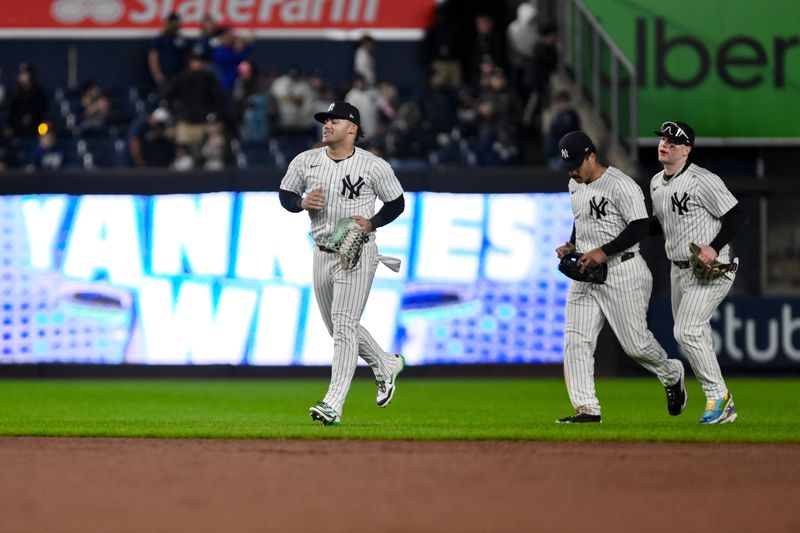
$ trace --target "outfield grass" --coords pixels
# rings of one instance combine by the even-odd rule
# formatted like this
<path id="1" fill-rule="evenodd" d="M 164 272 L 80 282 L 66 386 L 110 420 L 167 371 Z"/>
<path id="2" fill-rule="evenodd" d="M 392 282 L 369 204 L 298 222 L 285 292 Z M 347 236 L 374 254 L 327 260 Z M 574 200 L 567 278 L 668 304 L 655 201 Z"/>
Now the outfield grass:
<path id="1" fill-rule="evenodd" d="M 220 438 L 463 439 L 588 440 L 800 443 L 800 412 L 795 405 L 800 393 L 800 379 L 728 379 L 740 416 L 734 424 L 701 427 L 697 422 L 705 405 L 702 393 L 695 380 L 688 382 L 689 404 L 685 413 L 677 418 L 667 415 L 664 391 L 655 379 L 601 379 L 596 386 L 604 408 L 602 425 L 555 425 L 554 420 L 572 412 L 563 381 L 559 379 L 416 380 L 400 378 L 395 400 L 386 410 L 375 407 L 375 385 L 369 380 L 354 381 L 340 427 L 323 427 L 310 421 L 307 408 L 324 395 L 328 380 L 0 380 L 0 435 Z"/>

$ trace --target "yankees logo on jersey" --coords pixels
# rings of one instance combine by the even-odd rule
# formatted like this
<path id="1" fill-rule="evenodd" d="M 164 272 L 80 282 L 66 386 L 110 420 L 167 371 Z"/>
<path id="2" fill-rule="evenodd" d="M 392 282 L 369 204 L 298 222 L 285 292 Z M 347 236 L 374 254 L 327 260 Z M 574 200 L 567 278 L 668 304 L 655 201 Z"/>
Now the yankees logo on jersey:
<path id="1" fill-rule="evenodd" d="M 599 201 L 593 196 L 589 203 L 590 207 L 590 213 L 598 219 L 599 219 L 603 216 L 606 216 L 606 207 L 608 204 L 608 199 L 604 197 L 600 197 Z"/>
<path id="2" fill-rule="evenodd" d="M 360 191 L 365 182 L 363 178 L 359 176 L 357 181 L 354 184 L 351 180 L 350 175 L 346 175 L 342 180 L 342 185 L 341 196 L 346 196 L 351 200 L 356 197 L 360 196 Z"/>
<path id="3" fill-rule="evenodd" d="M 684 191 L 683 195 L 679 201 L 678 196 L 678 192 L 672 194 L 671 200 L 672 206 L 672 211 L 677 213 L 679 215 L 683 215 L 689 211 L 687 205 L 691 197 Z"/>
<path id="4" fill-rule="evenodd" d="M 643 192 L 633 179 L 614 167 L 608 167 L 603 175 L 591 183 L 581 184 L 571 180 L 569 185 L 570 197 L 575 217 L 576 240 L 575 245 L 579 251 L 588 251 L 614 240 L 631 221 L 647 218 Z M 629 249 L 631 251 L 638 251 L 638 243 Z"/>
<path id="5" fill-rule="evenodd" d="M 691 240 L 698 243 L 710 243 L 719 232 L 721 225 L 720 218 L 738 203 L 719 176 L 693 163 L 681 173 L 665 181 L 662 170 L 651 179 L 651 194 L 654 213 L 662 227 L 664 233 L 667 256 L 671 261 L 686 261 L 689 256 L 689 241 L 686 236 L 691 236 Z M 730 262 L 729 246 L 726 245 L 719 253 L 717 260 L 724 263 Z"/>

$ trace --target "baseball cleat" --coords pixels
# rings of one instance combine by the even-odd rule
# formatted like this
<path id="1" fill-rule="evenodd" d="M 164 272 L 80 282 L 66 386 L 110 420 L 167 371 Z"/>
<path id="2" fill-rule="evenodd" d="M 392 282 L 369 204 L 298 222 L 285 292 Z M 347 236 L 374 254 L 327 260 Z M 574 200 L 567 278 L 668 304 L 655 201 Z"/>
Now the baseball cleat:
<path id="1" fill-rule="evenodd" d="M 556 420 L 556 423 L 560 424 L 583 423 L 601 423 L 601 415 L 596 415 L 580 412 L 579 413 Z"/>
<path id="2" fill-rule="evenodd" d="M 314 421 L 320 421 L 324 426 L 333 425 L 340 425 L 340 418 L 337 412 L 326 403 L 321 401 L 309 409 L 310 418 Z"/>
<path id="3" fill-rule="evenodd" d="M 685 386 L 685 371 L 682 363 L 678 362 L 680 365 L 680 375 L 679 379 L 675 384 L 665 387 L 667 398 L 667 405 L 669 414 L 673 416 L 681 414 L 684 410 L 687 404 L 688 396 Z"/>
<path id="4" fill-rule="evenodd" d="M 737 417 L 736 409 L 731 394 L 728 392 L 724 397 L 717 399 L 708 399 L 705 410 L 699 422 L 701 424 L 722 424 L 734 422 Z"/>
<path id="5" fill-rule="evenodd" d="M 400 373 L 404 370 L 405 364 L 404 357 L 400 354 L 394 354 L 394 362 L 395 368 L 390 375 L 388 380 L 384 381 L 376 381 L 377 387 L 377 394 L 376 403 L 379 408 L 387 407 L 392 400 L 396 389 L 396 380 Z"/>

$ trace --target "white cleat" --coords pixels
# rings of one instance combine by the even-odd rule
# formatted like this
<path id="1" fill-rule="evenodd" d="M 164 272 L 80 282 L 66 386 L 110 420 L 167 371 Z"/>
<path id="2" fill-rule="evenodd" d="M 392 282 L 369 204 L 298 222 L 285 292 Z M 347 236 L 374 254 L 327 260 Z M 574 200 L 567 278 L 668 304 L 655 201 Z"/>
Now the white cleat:
<path id="1" fill-rule="evenodd" d="M 376 381 L 377 387 L 377 394 L 376 403 L 379 408 L 387 407 L 392 400 L 396 389 L 396 380 L 400 373 L 404 370 L 405 364 L 404 357 L 400 354 L 394 354 L 394 368 L 387 381 Z"/>

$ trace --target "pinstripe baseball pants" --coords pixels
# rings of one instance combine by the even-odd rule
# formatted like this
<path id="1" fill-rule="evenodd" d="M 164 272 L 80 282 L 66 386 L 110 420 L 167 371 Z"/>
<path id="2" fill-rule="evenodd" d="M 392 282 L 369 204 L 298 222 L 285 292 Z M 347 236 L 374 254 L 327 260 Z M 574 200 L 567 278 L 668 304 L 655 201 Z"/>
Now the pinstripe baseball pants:
<path id="1" fill-rule="evenodd" d="M 364 245 L 360 260 L 355 268 L 346 271 L 341 268 L 338 255 L 315 249 L 313 263 L 313 284 L 315 296 L 324 322 L 334 341 L 334 350 L 329 388 L 323 400 L 341 415 L 343 406 L 360 356 L 371 366 L 377 380 L 386 380 L 392 371 L 387 364 L 388 355 L 360 323 L 360 319 L 367 301 L 378 262 L 378 252 L 373 238 Z"/>
<path id="2" fill-rule="evenodd" d="M 674 336 L 684 354 L 687 358 L 708 400 L 724 397 L 728 392 L 713 345 L 712 332 L 710 321 L 717 308 L 728 294 L 735 278 L 735 273 L 728 273 L 729 279 L 723 277 L 713 281 L 702 282 L 694 275 L 691 268 L 681 268 L 673 264 L 671 270 L 671 300 L 674 323 Z"/>
<path id="3" fill-rule="evenodd" d="M 680 362 L 670 359 L 649 329 L 646 320 L 647 312 L 652 286 L 652 275 L 645 262 L 638 253 L 631 259 L 620 263 L 618 257 L 610 259 L 608 276 L 605 285 L 574 281 L 570 288 L 566 308 L 566 331 L 564 361 L 564 373 L 570 399 L 574 408 L 592 414 L 601 414 L 600 404 L 596 394 L 594 378 L 594 353 L 598 336 L 603 325 L 607 319 L 626 354 L 657 376 L 662 385 L 674 384 L 680 378 Z"/>

